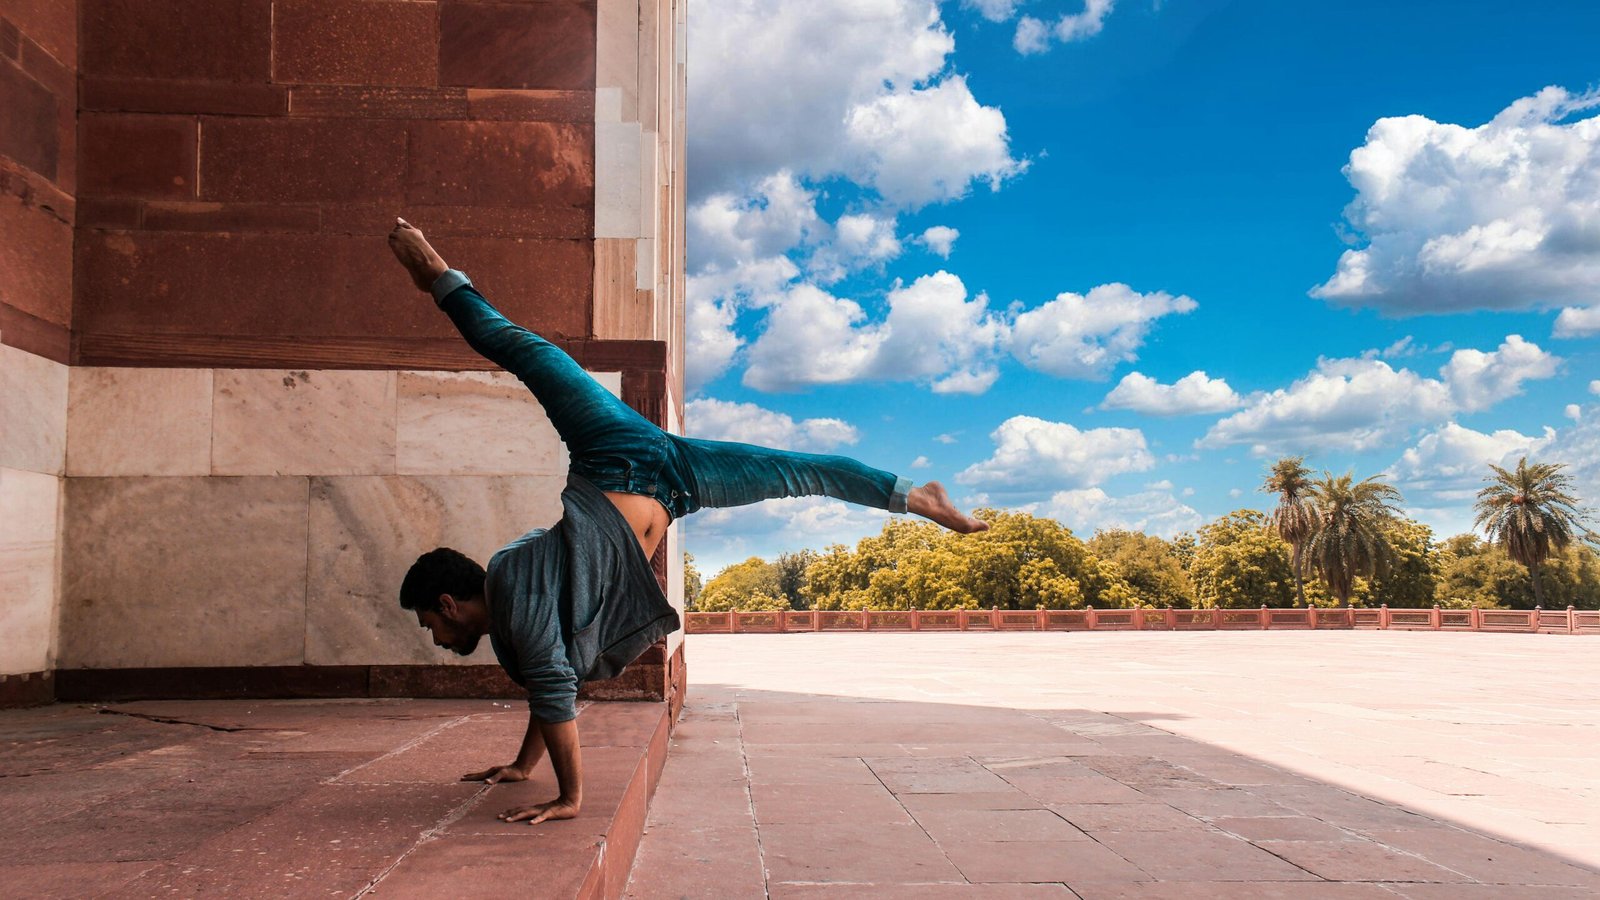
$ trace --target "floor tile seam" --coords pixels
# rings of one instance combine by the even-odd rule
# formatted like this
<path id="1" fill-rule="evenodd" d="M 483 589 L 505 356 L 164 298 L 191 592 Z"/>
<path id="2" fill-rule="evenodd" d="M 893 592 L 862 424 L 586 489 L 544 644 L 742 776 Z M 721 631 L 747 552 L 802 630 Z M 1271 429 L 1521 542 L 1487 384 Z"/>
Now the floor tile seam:
<path id="1" fill-rule="evenodd" d="M 353 895 L 352 900 L 358 900 L 376 890 L 381 882 L 387 877 L 410 856 L 427 844 L 437 839 L 451 826 L 458 822 L 487 797 L 492 785 L 485 784 L 444 816 L 433 825 L 419 833 L 418 838 L 390 864 L 375 876 L 359 891 Z"/>
<path id="2" fill-rule="evenodd" d="M 746 807 L 750 817 L 752 833 L 755 837 L 758 863 L 762 876 L 762 888 L 764 900 L 771 900 L 771 878 L 760 823 L 756 816 L 753 795 L 753 779 L 744 734 L 744 721 L 737 701 L 734 701 L 734 719 L 737 726 L 737 739 L 739 743 L 739 754 Z"/>
<path id="3" fill-rule="evenodd" d="M 412 749 L 429 739 L 449 729 L 460 725 L 474 718 L 469 714 L 446 720 L 433 728 L 389 751 L 323 780 L 322 784 L 334 784 L 362 769 L 376 764 Z"/>

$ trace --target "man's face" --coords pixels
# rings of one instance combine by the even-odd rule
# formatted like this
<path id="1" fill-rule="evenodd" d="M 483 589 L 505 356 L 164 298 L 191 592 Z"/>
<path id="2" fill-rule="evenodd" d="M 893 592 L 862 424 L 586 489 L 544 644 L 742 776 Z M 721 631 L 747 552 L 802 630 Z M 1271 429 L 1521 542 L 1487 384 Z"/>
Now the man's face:
<path id="1" fill-rule="evenodd" d="M 417 612 L 419 626 L 430 630 L 435 645 L 452 651 L 461 656 L 470 655 L 476 648 L 481 636 L 472 632 L 450 618 L 446 610 L 442 609 L 437 611 Z"/>

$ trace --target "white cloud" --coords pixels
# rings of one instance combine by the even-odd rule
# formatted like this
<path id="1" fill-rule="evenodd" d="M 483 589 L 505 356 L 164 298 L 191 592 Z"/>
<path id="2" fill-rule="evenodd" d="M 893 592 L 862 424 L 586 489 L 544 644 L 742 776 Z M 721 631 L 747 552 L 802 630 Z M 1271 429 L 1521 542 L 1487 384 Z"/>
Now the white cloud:
<path id="1" fill-rule="evenodd" d="M 947 445 L 951 445 L 957 443 L 958 439 L 954 434 L 946 433 L 942 433 L 933 438 L 936 442 Z M 1596 390 L 1596 393 L 1600 393 L 1600 390 Z M 1600 382 L 1595 383 L 1600 385 Z"/>
<path id="2" fill-rule="evenodd" d="M 1561 123 L 1600 104 L 1600 93 L 1575 95 L 1551 86 L 1508 107 L 1488 123 L 1475 128 L 1436 122 L 1419 115 L 1379 119 L 1369 130 L 1365 145 L 1353 151 L 1344 173 L 1358 194 L 1344 215 L 1367 245 L 1344 252 L 1332 277 L 1311 294 L 1341 304 L 1377 307 L 1391 313 L 1416 314 L 1478 309 L 1522 309 L 1593 303 L 1600 276 L 1600 116 Z"/>
<path id="3" fill-rule="evenodd" d="M 1116 529 L 1141 531 L 1169 539 L 1182 531 L 1192 531 L 1204 523 L 1204 518 L 1194 509 L 1177 499 L 1167 490 L 1149 490 L 1119 497 L 1108 495 L 1102 488 L 1092 487 L 1084 489 L 1057 492 L 1042 506 L 1041 511 L 1072 529 L 1076 534 L 1086 537 L 1096 531 Z"/>
<path id="4" fill-rule="evenodd" d="M 869 323 L 857 302 L 833 296 L 811 285 L 798 285 L 770 310 L 766 329 L 749 351 L 750 364 L 744 375 L 745 385 L 764 391 L 793 390 L 807 385 L 875 381 L 914 381 L 929 384 L 933 392 L 982 394 L 998 376 L 993 360 L 1005 335 L 1005 323 L 987 310 L 987 297 L 980 295 L 969 300 L 961 279 L 944 271 L 897 287 L 888 294 L 889 312 L 882 323 Z"/>
<path id="5" fill-rule="evenodd" d="M 770 559 L 781 553 L 807 549 L 820 550 L 833 543 L 853 545 L 863 537 L 879 533 L 890 514 L 884 511 L 853 505 L 826 496 L 775 499 L 740 507 L 706 509 L 685 520 L 685 546 L 694 556 L 703 573 L 710 574 L 755 554 Z"/>
<path id="6" fill-rule="evenodd" d="M 927 247 L 929 251 L 947 259 L 951 253 L 955 242 L 960 236 L 959 230 L 945 226 L 933 226 L 926 229 L 919 238 L 919 242 Z"/>
<path id="7" fill-rule="evenodd" d="M 1070 424 L 1048 421 L 1029 416 L 1015 416 L 1002 423 L 990 436 L 997 446 L 990 459 L 968 467 L 955 477 L 958 482 L 998 491 L 1033 491 L 1094 486 L 1117 474 L 1150 470 L 1156 462 L 1148 450 L 1144 435 L 1138 429 L 1108 428 L 1080 430 Z"/>
<path id="8" fill-rule="evenodd" d="M 1084 295 L 1068 292 L 1059 294 L 1054 300 L 1017 316 L 1012 333 L 1011 352 L 1029 368 L 1059 377 L 1102 378 L 1119 363 L 1135 360 L 1153 321 L 1166 315 L 1191 312 L 1197 305 L 1191 298 L 1159 292 L 1140 294 L 1124 284 L 1115 283 L 1097 286 Z"/>
<path id="9" fill-rule="evenodd" d="M 1589 389 L 1592 394 L 1600 395 L 1600 379 L 1592 380 L 1589 384 Z"/>
<path id="10" fill-rule="evenodd" d="M 1580 421 L 1582 418 L 1582 407 L 1578 404 L 1567 404 L 1564 408 L 1564 415 L 1568 418 L 1574 421 Z"/>
<path id="11" fill-rule="evenodd" d="M 967 8 L 976 10 L 987 20 L 993 22 L 1003 22 L 1009 20 L 1024 0 L 963 0 L 962 5 Z"/>
<path id="12" fill-rule="evenodd" d="M 1584 307 L 1570 307 L 1562 309 L 1555 320 L 1552 336 L 1563 339 L 1587 337 L 1600 333 L 1600 305 Z"/>
<path id="13" fill-rule="evenodd" d="M 1161 490 L 1170 491 L 1173 487 L 1173 483 L 1167 479 L 1162 479 L 1157 481 L 1145 484 L 1146 490 Z"/>
<path id="14" fill-rule="evenodd" d="M 764 307 L 800 274 L 798 267 L 785 256 L 773 256 L 735 265 L 725 270 L 715 268 L 687 277 L 685 389 L 692 394 L 724 372 L 731 364 L 743 341 L 734 328 L 741 307 L 745 306 Z"/>
<path id="15" fill-rule="evenodd" d="M 930 460 L 925 455 L 919 455 L 914 459 L 910 465 L 910 469 L 920 469 L 929 468 L 931 464 Z"/>
<path id="16" fill-rule="evenodd" d="M 1105 20 L 1114 9 L 1116 0 L 1086 0 L 1082 12 L 1064 14 L 1051 23 L 1027 15 L 1019 21 L 1013 44 L 1018 52 L 1026 55 L 1041 53 L 1049 49 L 1052 38 L 1063 43 L 1085 40 L 1098 34 L 1103 30 Z"/>
<path id="17" fill-rule="evenodd" d="M 1124 409 L 1148 414 L 1165 416 L 1220 412 L 1238 408 L 1244 401 L 1221 379 L 1211 379 L 1202 371 L 1196 371 L 1180 379 L 1172 385 L 1164 385 L 1138 372 L 1128 373 L 1100 404 L 1101 409 Z"/>
<path id="18" fill-rule="evenodd" d="M 1237 498 L 1241 497 L 1243 493 L 1242 489 L 1236 488 L 1231 488 L 1228 493 L 1229 497 L 1233 498 Z"/>
<path id="19" fill-rule="evenodd" d="M 774 172 L 787 168 L 807 180 L 820 181 L 841 175 L 878 190 L 891 203 L 913 206 L 961 197 L 974 180 L 993 185 L 1022 171 L 1024 164 L 1010 156 L 1005 119 L 997 108 L 980 105 L 961 76 L 946 69 L 955 44 L 934 0 L 816 0 L 776 5 L 765 0 L 707 0 L 690 19 L 690 40 L 697 62 L 690 69 L 689 95 L 696 125 L 689 137 L 690 184 L 696 193 L 737 192 Z"/>
<path id="20" fill-rule="evenodd" d="M 781 255 L 804 243 L 813 241 L 828 228 L 816 212 L 816 193 L 803 186 L 791 171 L 784 170 L 761 179 L 748 195 L 728 192 L 713 193 L 691 206 L 686 215 L 688 268 L 696 272 L 712 267 L 724 269 L 751 261 Z"/>
<path id="21" fill-rule="evenodd" d="M 763 408 L 755 404 L 730 402 L 707 398 L 689 401 L 685 406 L 685 432 L 694 437 L 712 440 L 740 442 L 781 449 L 818 452 L 831 450 L 841 445 L 857 443 L 859 436 L 857 430 L 847 422 L 833 418 L 814 418 L 797 421 L 788 415 Z"/>
<path id="22" fill-rule="evenodd" d="M 1445 422 L 1458 412 L 1482 410 L 1521 392 L 1525 380 L 1552 377 L 1560 360 L 1512 334 L 1495 351 L 1457 350 L 1440 371 L 1440 379 L 1427 378 L 1370 356 L 1354 359 L 1320 359 L 1315 370 L 1285 389 L 1251 395 L 1246 408 L 1214 424 L 1196 446 L 1213 448 L 1248 444 L 1256 454 L 1320 447 L 1360 451 L 1390 445 L 1406 438 L 1415 428 Z"/>
<path id="23" fill-rule="evenodd" d="M 807 265 L 812 275 L 820 284 L 833 284 L 858 268 L 873 265 L 880 265 L 898 256 L 902 250 L 902 245 L 895 232 L 897 222 L 893 216 L 882 216 L 869 213 L 845 214 L 834 223 L 832 240 L 817 248 Z"/>
<path id="24" fill-rule="evenodd" d="M 1481 485 L 1490 463 L 1499 465 L 1512 464 L 1522 455 L 1538 455 L 1552 442 L 1555 432 L 1547 428 L 1541 437 L 1529 436 L 1510 429 L 1484 433 L 1450 422 L 1424 436 L 1383 473 L 1404 491 L 1425 492 L 1434 495 L 1435 500 L 1452 501 L 1470 500 Z"/>
<path id="25" fill-rule="evenodd" d="M 1470 349 L 1457 350 L 1440 372 L 1448 385 L 1458 407 L 1464 411 L 1476 411 L 1486 409 L 1503 400 L 1521 393 L 1523 381 L 1553 377 L 1560 359 L 1515 335 L 1509 335 L 1496 351 L 1486 352 Z"/>

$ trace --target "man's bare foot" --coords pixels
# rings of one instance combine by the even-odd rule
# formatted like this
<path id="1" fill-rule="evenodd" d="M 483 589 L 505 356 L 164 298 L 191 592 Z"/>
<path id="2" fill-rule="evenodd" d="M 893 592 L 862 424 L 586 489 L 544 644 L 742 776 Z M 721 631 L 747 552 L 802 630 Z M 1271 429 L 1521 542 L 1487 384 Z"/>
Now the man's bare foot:
<path id="1" fill-rule="evenodd" d="M 447 270 L 448 266 L 425 239 L 422 232 L 401 218 L 397 218 L 395 227 L 388 236 L 389 245 L 396 257 L 407 270 L 416 286 L 424 292 L 429 291 L 435 280 Z"/>
<path id="2" fill-rule="evenodd" d="M 968 534 L 988 530 L 988 523 L 965 514 L 955 508 L 941 484 L 936 481 L 913 487 L 907 495 L 908 511 L 931 520 L 957 533 Z"/>

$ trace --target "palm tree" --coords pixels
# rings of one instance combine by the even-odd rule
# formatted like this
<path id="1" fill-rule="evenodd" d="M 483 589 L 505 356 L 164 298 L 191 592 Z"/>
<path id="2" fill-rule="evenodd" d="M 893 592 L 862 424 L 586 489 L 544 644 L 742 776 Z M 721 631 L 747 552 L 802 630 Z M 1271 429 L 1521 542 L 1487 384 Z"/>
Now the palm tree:
<path id="1" fill-rule="evenodd" d="M 1296 585 L 1298 606 L 1308 606 L 1304 593 L 1303 574 L 1303 551 L 1305 543 L 1314 530 L 1314 512 L 1307 497 L 1311 484 L 1310 471 L 1303 466 L 1304 457 L 1281 457 L 1271 468 L 1260 490 L 1279 494 L 1279 504 L 1269 515 L 1269 527 L 1275 528 L 1279 536 L 1290 545 L 1292 552 L 1292 570 Z"/>
<path id="2" fill-rule="evenodd" d="M 1488 485 L 1477 494 L 1475 528 L 1482 528 L 1491 542 L 1500 545 L 1512 559 L 1528 568 L 1537 605 L 1545 605 L 1538 567 L 1547 559 L 1563 552 L 1578 533 L 1593 541 L 1594 535 L 1584 527 L 1585 514 L 1577 507 L 1578 499 L 1570 493 L 1571 477 L 1560 472 L 1566 465 L 1557 463 L 1529 464 L 1526 455 L 1519 460 L 1514 472 L 1490 463 L 1493 474 Z"/>
<path id="3" fill-rule="evenodd" d="M 1325 471 L 1322 478 L 1311 483 L 1308 492 L 1313 510 L 1313 531 L 1306 543 L 1307 562 L 1342 605 L 1348 608 L 1356 577 L 1372 578 L 1391 564 L 1395 556 L 1385 532 L 1402 517 L 1394 504 L 1402 499 L 1396 488 L 1370 477 L 1355 483 L 1350 472 L 1336 478 Z"/>

